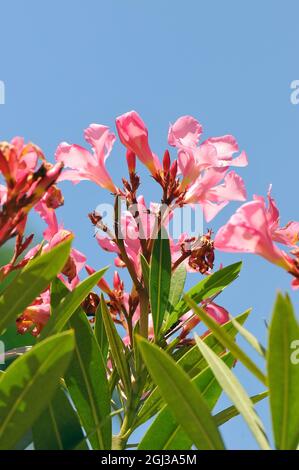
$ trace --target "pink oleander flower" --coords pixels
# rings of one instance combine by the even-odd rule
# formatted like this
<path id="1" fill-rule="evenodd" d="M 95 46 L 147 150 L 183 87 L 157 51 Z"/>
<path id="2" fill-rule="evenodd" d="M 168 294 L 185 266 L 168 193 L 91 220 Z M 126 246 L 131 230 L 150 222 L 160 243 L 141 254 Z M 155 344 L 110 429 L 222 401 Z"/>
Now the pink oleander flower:
<path id="1" fill-rule="evenodd" d="M 297 276 L 298 274 L 295 262 L 287 253 L 279 248 L 275 243 L 276 242 L 295 247 L 299 236 L 299 222 L 291 222 L 285 227 L 279 228 L 279 212 L 269 190 L 268 195 L 268 207 L 263 197 L 255 196 L 253 201 L 243 204 L 222 228 L 217 232 L 214 242 L 215 248 L 223 251 L 232 252 L 239 252 L 254 253 L 259 255 Z"/>
<path id="2" fill-rule="evenodd" d="M 244 183 L 241 177 L 234 171 L 228 171 L 230 166 L 242 167 L 248 164 L 245 151 L 235 158 L 232 156 L 239 151 L 236 140 L 230 135 L 208 139 L 200 144 L 199 143 L 202 132 L 202 127 L 200 123 L 191 116 L 183 116 L 170 126 L 168 136 L 168 143 L 178 149 L 178 165 L 182 178 L 179 190 L 184 193 L 180 201 L 181 204 L 196 203 L 201 205 L 207 222 L 211 221 L 231 200 L 242 201 L 246 200 L 246 192 Z"/>
<path id="3" fill-rule="evenodd" d="M 239 151 L 239 148 L 236 139 L 230 135 L 209 138 L 198 146 L 199 141 L 203 131 L 202 126 L 198 121 L 191 116 L 181 116 L 175 123 L 170 125 L 168 136 L 168 144 L 175 147 L 180 151 L 184 151 L 188 154 L 193 156 L 195 160 L 199 165 L 219 167 L 235 166 L 240 167 L 247 166 L 248 162 L 245 151 L 241 152 L 239 156 L 233 159 L 233 155 Z"/>
<path id="4" fill-rule="evenodd" d="M 5 243 L 8 239 L 24 232 L 27 215 L 33 206 L 38 202 L 57 180 L 62 170 L 62 166 L 59 162 L 54 166 L 46 162 L 45 158 L 40 149 L 32 143 L 26 144 L 22 138 L 16 137 L 10 143 L 4 142 L 0 142 L 0 176 L 7 185 L 0 184 L 0 246 Z M 37 164 L 39 160 L 43 161 L 37 169 Z"/>
<path id="5" fill-rule="evenodd" d="M 127 149 L 136 154 L 139 159 L 149 170 L 154 177 L 156 175 L 161 166 L 157 156 L 150 149 L 148 141 L 148 131 L 144 123 L 136 111 L 130 111 L 116 118 L 116 125 L 119 137 L 122 143 Z"/>
<path id="6" fill-rule="evenodd" d="M 192 185 L 190 185 L 185 194 L 184 201 L 186 204 L 191 203 L 198 203 L 202 208 L 206 221 L 209 222 L 231 201 L 246 201 L 246 190 L 243 180 L 236 172 L 232 171 L 228 172 L 224 169 L 220 168 L 209 168 L 202 173 Z"/>
<path id="7" fill-rule="evenodd" d="M 80 146 L 75 144 L 71 145 L 65 142 L 61 143 L 58 147 L 55 154 L 56 161 L 64 164 L 64 166 L 71 169 L 65 170 L 60 176 L 59 181 L 69 180 L 75 184 L 82 180 L 89 180 L 116 194 L 117 189 L 108 172 L 105 165 L 108 157 L 112 149 L 116 137 L 107 126 L 92 124 L 84 131 L 85 140 L 92 146 L 92 153 Z"/>
<path id="8" fill-rule="evenodd" d="M 49 320 L 50 314 L 50 289 L 48 289 L 41 294 L 29 307 L 28 306 L 21 316 L 19 316 L 16 322 L 17 328 L 18 333 L 23 334 L 30 332 L 34 336 L 38 336 L 43 328 Z"/>
<path id="9" fill-rule="evenodd" d="M 10 143 L 6 142 L 0 142 L 0 169 L 10 188 L 14 183 L 22 181 L 27 178 L 27 176 L 35 170 L 39 159 L 45 161 L 45 158 L 40 148 L 34 144 L 31 143 L 25 144 L 23 137 L 14 137 Z"/>

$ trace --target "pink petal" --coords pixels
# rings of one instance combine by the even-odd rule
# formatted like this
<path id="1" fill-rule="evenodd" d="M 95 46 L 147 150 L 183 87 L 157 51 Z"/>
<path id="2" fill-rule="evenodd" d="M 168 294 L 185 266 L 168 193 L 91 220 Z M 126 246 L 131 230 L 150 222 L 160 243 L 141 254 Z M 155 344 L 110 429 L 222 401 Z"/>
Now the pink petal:
<path id="1" fill-rule="evenodd" d="M 85 128 L 84 134 L 86 141 L 91 144 L 95 151 L 97 156 L 98 160 L 104 163 L 106 159 L 109 155 L 111 151 L 116 138 L 115 134 L 112 133 L 107 126 L 95 124 L 91 124 L 86 130 Z"/>
<path id="2" fill-rule="evenodd" d="M 183 116 L 177 119 L 175 123 L 170 125 L 168 135 L 168 141 L 169 145 L 176 147 L 196 147 L 197 144 L 202 133 L 202 127 L 200 123 L 196 119 L 191 116 Z"/>
<path id="3" fill-rule="evenodd" d="M 213 191 L 217 198 L 221 199 L 225 199 L 229 201 L 242 201 L 246 200 L 246 190 L 244 182 L 242 178 L 238 174 L 232 171 L 225 175 L 224 184 L 217 186 Z"/>
<path id="4" fill-rule="evenodd" d="M 58 147 L 55 154 L 56 161 L 61 162 L 67 167 L 76 170 L 83 170 L 85 171 L 88 165 L 95 166 L 96 164 L 95 160 L 91 154 L 87 150 L 80 146 L 75 144 L 71 145 L 63 141 Z"/>

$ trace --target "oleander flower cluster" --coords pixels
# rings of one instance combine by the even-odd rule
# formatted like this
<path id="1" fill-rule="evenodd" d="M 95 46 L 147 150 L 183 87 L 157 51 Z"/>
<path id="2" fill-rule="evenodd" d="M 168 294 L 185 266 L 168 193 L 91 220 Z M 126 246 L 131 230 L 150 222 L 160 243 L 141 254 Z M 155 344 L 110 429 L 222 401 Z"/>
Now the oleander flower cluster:
<path id="1" fill-rule="evenodd" d="M 91 124 L 84 132 L 86 147 L 65 142 L 57 146 L 54 165 L 48 162 L 40 148 L 17 137 L 10 142 L 0 142 L 0 246 L 12 239 L 15 244 L 11 261 L 0 269 L 1 280 L 24 267 L 32 259 L 51 250 L 60 243 L 75 235 L 67 230 L 57 214 L 64 201 L 59 182 L 70 181 L 75 184 L 88 180 L 99 186 L 99 191 L 106 190 L 111 194 L 114 210 L 113 224 L 107 225 L 101 213 L 94 211 L 88 215 L 92 225 L 96 228 L 95 242 L 101 249 L 111 253 L 117 270 L 111 284 L 103 277 L 97 285 L 106 296 L 106 303 L 113 321 L 123 328 L 123 341 L 129 348 L 133 343 L 133 331 L 137 326 L 149 339 L 155 336 L 150 303 L 145 302 L 147 287 L 145 266 L 150 264 L 155 239 L 165 231 L 169 240 L 171 270 L 183 269 L 197 277 L 209 277 L 215 269 L 215 251 L 254 253 L 284 269 L 292 276 L 292 287 L 299 288 L 299 222 L 290 222 L 281 228 L 279 211 L 269 189 L 266 200 L 258 195 L 248 202 L 244 181 L 239 173 L 249 163 L 245 151 L 240 151 L 236 140 L 231 134 L 203 139 L 203 127 L 193 116 L 182 116 L 168 128 L 168 147 L 161 157 L 152 150 L 147 127 L 137 112 L 132 111 L 116 118 L 116 134 L 107 125 Z M 206 223 L 211 224 L 215 216 L 232 201 L 243 203 L 215 235 L 212 227 L 194 237 L 183 231 L 177 240 L 171 237 L 170 225 L 174 212 L 187 206 L 191 207 L 200 206 Z M 51 310 L 49 286 L 17 319 L 17 329 L 21 334 L 29 332 L 37 337 L 50 318 Z M 73 247 L 67 262 L 58 277 L 71 292 L 80 282 L 80 276 L 84 271 L 89 277 L 96 269 L 88 264 L 85 255 Z M 174 329 L 178 337 L 177 347 L 193 342 L 189 335 L 200 319 L 189 310 L 180 318 Z M 146 202 L 142 192 L 142 183 L 137 165 L 143 165 L 160 191 L 159 200 Z M 45 224 L 42 241 L 34 244 L 35 234 L 25 234 L 28 215 L 31 210 L 35 210 Z M 202 308 L 221 325 L 230 318 L 227 310 L 210 298 L 201 303 Z M 99 306 L 100 299 L 97 293 L 91 291 L 81 305 L 91 322 Z M 118 166 L 120 158 L 127 162 L 128 174 L 123 176 L 121 186 L 115 183 L 109 171 L 109 164 Z M 127 270 L 132 284 L 128 292 L 121 277 L 123 269 Z M 118 138 L 123 147 L 123 155 L 117 155 L 112 148 Z M 289 250 L 282 249 L 281 244 Z"/>

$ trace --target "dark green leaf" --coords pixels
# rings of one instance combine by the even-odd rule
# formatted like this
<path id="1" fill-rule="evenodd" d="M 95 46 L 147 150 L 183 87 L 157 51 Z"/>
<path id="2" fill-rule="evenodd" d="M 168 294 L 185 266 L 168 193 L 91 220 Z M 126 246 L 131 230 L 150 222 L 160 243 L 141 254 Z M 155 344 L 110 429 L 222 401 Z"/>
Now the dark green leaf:
<path id="1" fill-rule="evenodd" d="M 184 287 L 186 278 L 186 274 L 187 274 L 185 265 L 183 263 L 177 267 L 173 272 L 171 276 L 170 290 L 169 295 L 169 300 L 167 310 L 169 314 L 170 314 L 179 301 L 183 292 Z"/>
<path id="2" fill-rule="evenodd" d="M 68 331 L 63 333 L 56 335 L 42 342 L 35 346 L 28 352 L 13 362 L 13 363 L 0 378 L 0 449 L 12 449 L 26 432 L 30 429 L 35 421 L 51 400 L 59 383 L 59 379 L 64 373 L 68 365 L 74 350 L 74 335 L 72 331 Z"/>
<path id="3" fill-rule="evenodd" d="M 145 286 L 148 292 L 149 292 L 149 265 L 147 261 L 143 255 L 141 253 L 140 257 L 142 272 L 144 283 Z"/>
<path id="4" fill-rule="evenodd" d="M 101 304 L 99 304 L 99 305 L 96 312 L 95 320 L 94 333 L 97 341 L 102 352 L 103 357 L 104 361 L 106 361 L 108 353 L 108 349 L 109 347 L 107 335 L 106 333 L 102 315 Z"/>
<path id="5" fill-rule="evenodd" d="M 103 295 L 101 297 L 101 304 L 102 316 L 106 332 L 108 339 L 112 357 L 116 368 L 121 379 L 126 392 L 128 397 L 131 392 L 131 387 L 130 372 L 128 364 L 125 353 L 124 345 L 117 331 L 114 323 L 109 312 L 105 301 Z"/>
<path id="6" fill-rule="evenodd" d="M 86 279 L 79 284 L 75 289 L 67 294 L 60 302 L 56 307 L 52 309 L 52 314 L 47 324 L 43 330 L 40 337 L 41 339 L 56 333 L 62 330 L 70 318 L 81 304 L 91 290 L 98 282 L 104 274 L 108 268 L 106 267 L 95 273 L 91 275 Z"/>
<path id="7" fill-rule="evenodd" d="M 48 407 L 43 412 L 33 426 L 33 440 L 35 450 L 71 450 L 81 442 L 83 442 L 79 450 L 89 450 L 84 439 L 82 428 L 77 415 L 74 409 L 62 388 L 59 386 Z"/>
<path id="8" fill-rule="evenodd" d="M 171 275 L 171 257 L 169 241 L 166 230 L 162 227 L 157 238 L 154 242 L 150 266 L 149 281 L 150 299 L 151 311 L 152 313 L 155 337 L 158 338 L 160 330 L 168 304 Z"/>
<path id="9" fill-rule="evenodd" d="M 95 338 L 86 315 L 78 310 L 70 319 L 69 324 L 75 330 L 76 344 L 73 359 L 65 376 L 65 380 L 67 387 L 81 420 L 87 434 L 95 430 L 97 431 L 90 437 L 90 441 L 93 448 L 102 450 L 111 448 L 111 438 L 110 395 L 106 373 L 106 367 L 102 357 L 101 351 Z"/>

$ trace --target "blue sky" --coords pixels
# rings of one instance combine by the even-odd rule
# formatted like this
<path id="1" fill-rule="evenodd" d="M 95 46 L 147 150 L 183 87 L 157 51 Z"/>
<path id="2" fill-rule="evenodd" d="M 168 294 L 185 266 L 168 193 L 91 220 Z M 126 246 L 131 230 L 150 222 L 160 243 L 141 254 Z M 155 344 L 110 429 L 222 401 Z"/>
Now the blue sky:
<path id="1" fill-rule="evenodd" d="M 284 2 L 273 0 L 242 2 L 235 0 L 140 1 L 56 0 L 40 2 L 36 0 L 1 2 L 0 57 L 0 78 L 5 84 L 5 105 L 0 105 L 0 139 L 8 140 L 15 135 L 22 135 L 40 145 L 51 160 L 57 144 L 64 140 L 83 144 L 82 130 L 93 122 L 114 126 L 114 117 L 135 108 L 148 125 L 152 147 L 160 156 L 166 147 L 168 125 L 181 115 L 192 114 L 202 122 L 206 137 L 230 133 L 236 136 L 241 147 L 247 151 L 250 165 L 240 171 L 245 180 L 249 198 L 254 193 L 265 195 L 269 184 L 273 183 L 273 193 L 281 210 L 282 223 L 299 218 L 297 206 L 298 196 L 298 139 L 299 107 L 290 103 L 290 83 L 299 78 L 298 51 L 299 44 L 298 31 L 299 4 L 296 0 Z M 254 256 L 225 255 L 218 252 L 217 263 L 229 263 L 243 258 L 244 268 L 237 282 L 221 296 L 221 303 L 236 315 L 251 305 L 254 310 L 247 325 L 263 341 L 265 336 L 264 319 L 268 319 L 277 289 L 290 290 L 288 274 Z M 65 182 L 64 189 L 66 204 L 59 211 L 66 227 L 76 232 L 76 247 L 84 251 L 96 269 L 112 259 L 101 252 L 94 240 L 87 213 L 110 196 L 90 182 L 75 187 Z M 228 448 L 255 448 L 255 444 L 240 417 L 221 428 Z M 124 150 L 116 145 L 107 165 L 117 182 L 125 172 Z M 238 365 L 236 372 L 251 394 L 262 388 Z M 211 225 L 214 230 L 224 223 L 238 205 L 231 203 Z M 142 171 L 147 199 L 157 199 L 157 192 L 149 177 Z M 267 406 L 262 404 L 257 407 L 263 419 L 268 423 Z M 296 307 L 298 307 L 298 294 L 292 294 Z M 221 405 L 229 403 L 223 399 Z"/>

